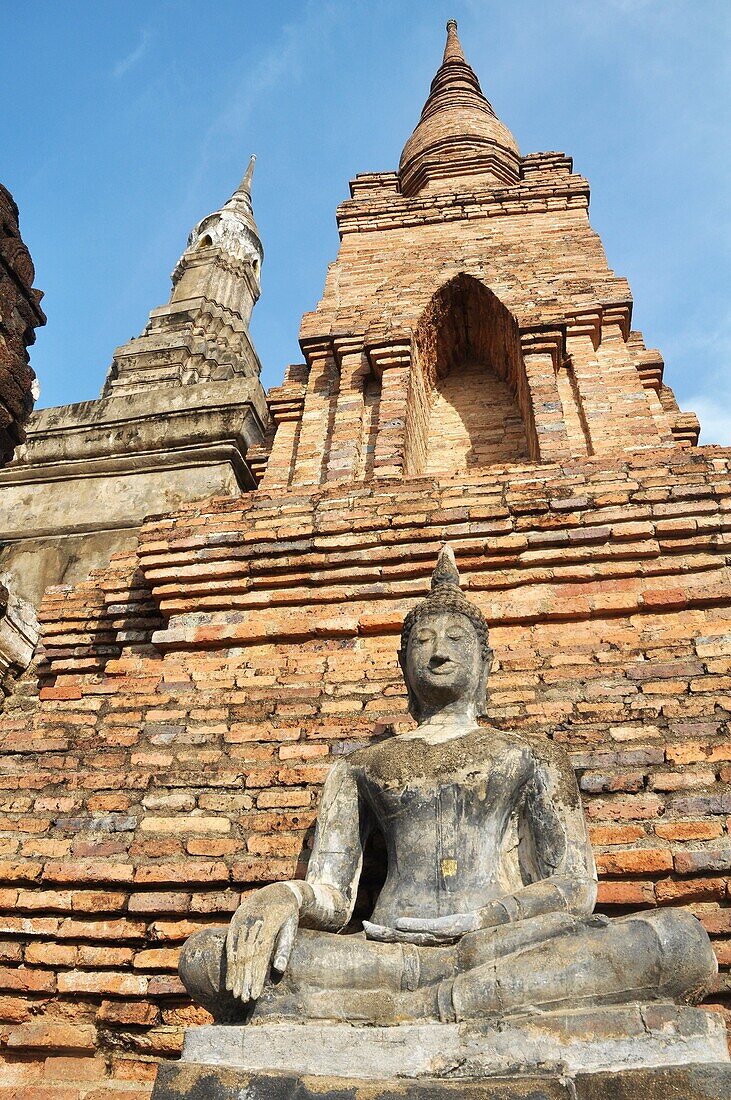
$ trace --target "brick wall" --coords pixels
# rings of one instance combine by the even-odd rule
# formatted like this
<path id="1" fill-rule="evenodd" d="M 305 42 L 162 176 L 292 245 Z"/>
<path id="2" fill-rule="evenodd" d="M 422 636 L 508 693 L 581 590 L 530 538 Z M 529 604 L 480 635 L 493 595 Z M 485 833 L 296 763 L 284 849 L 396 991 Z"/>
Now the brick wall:
<path id="1" fill-rule="evenodd" d="M 716 448 L 670 449 L 612 462 L 584 459 L 559 465 L 494 467 L 488 480 L 478 474 L 266 492 L 196 505 L 145 526 L 138 549 L 76 589 L 49 589 L 42 609 L 43 635 L 38 668 L 22 680 L 1 721 L 4 751 L 0 798 L 0 1028 L 6 1062 L 3 1100 L 145 1095 L 156 1058 L 176 1056 L 185 1026 L 208 1019 L 187 1001 L 174 971 L 180 944 L 198 926 L 225 921 L 243 894 L 263 884 L 304 872 L 320 784 L 332 761 L 383 728 L 409 726 L 395 652 L 403 613 L 424 591 L 441 540 L 451 541 L 470 592 L 490 621 L 497 666 L 491 681 L 489 721 L 515 729 L 542 729 L 567 747 L 576 765 L 601 876 L 600 907 L 609 914 L 666 904 L 690 904 L 713 937 L 722 973 L 708 1006 L 728 1015 L 731 954 L 731 732 L 731 603 L 728 556 L 731 503 L 731 454 Z"/>
<path id="2" fill-rule="evenodd" d="M 497 378 L 489 367 L 477 364 L 455 370 L 442 381 L 435 393 L 428 425 L 428 445 L 425 466 L 426 474 L 452 474 L 473 468 L 526 461 L 528 457 L 528 444 L 520 411 L 506 383 Z"/>

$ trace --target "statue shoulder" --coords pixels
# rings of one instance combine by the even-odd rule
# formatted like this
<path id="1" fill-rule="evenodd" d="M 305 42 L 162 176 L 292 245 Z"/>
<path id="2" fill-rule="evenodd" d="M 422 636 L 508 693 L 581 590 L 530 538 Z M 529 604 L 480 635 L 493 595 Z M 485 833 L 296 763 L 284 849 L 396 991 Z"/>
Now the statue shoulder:
<path id="1" fill-rule="evenodd" d="M 569 759 L 568 753 L 561 744 L 542 730 L 531 729 L 522 731 L 517 735 L 526 744 L 537 759 L 545 758 L 547 760 Z"/>
<path id="2" fill-rule="evenodd" d="M 353 774 L 361 773 L 377 750 L 383 739 L 376 739 L 374 741 L 362 744 L 347 755 L 340 763 L 346 765 Z"/>
<path id="3" fill-rule="evenodd" d="M 357 769 L 352 766 L 349 759 L 341 759 L 332 764 L 324 782 L 320 804 L 321 811 L 330 805 L 351 797 L 356 793 L 358 784 Z"/>
<path id="4" fill-rule="evenodd" d="M 537 731 L 530 731 L 522 735 L 531 752 L 537 772 L 549 777 L 556 792 L 563 796 L 563 800 L 571 804 L 579 800 L 579 793 L 575 770 L 567 750 L 560 744 L 544 733 Z"/>

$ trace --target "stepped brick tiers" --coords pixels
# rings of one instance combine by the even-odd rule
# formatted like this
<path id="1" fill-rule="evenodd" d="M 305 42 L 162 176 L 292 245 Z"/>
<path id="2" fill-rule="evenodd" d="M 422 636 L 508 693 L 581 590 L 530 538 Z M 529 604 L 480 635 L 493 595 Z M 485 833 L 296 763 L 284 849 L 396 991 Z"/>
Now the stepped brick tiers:
<path id="1" fill-rule="evenodd" d="M 33 665 L 13 680 L 0 723 L 4 749 L 0 806 L 0 1035 L 3 1041 L 0 1100 L 163 1098 L 441 1097 L 606 1100 L 727 1098 L 731 1092 L 723 1026 L 731 1004 L 731 568 L 731 451 L 697 445 L 698 421 L 680 411 L 663 378 L 663 361 L 631 327 L 630 288 L 610 270 L 588 218 L 588 185 L 562 153 L 522 154 L 485 99 L 450 24 L 445 58 L 397 172 L 360 175 L 337 214 L 342 242 L 317 308 L 301 322 L 302 356 L 258 409 L 259 442 L 248 436 L 237 486 L 192 483 L 191 500 L 166 502 L 98 569 L 91 548 L 79 583 L 48 587 L 39 608 L 40 640 Z M 596 922 L 579 933 L 581 951 L 621 927 L 639 936 L 607 948 L 596 988 L 581 975 L 583 1003 L 544 1011 L 559 978 L 547 946 L 545 988 L 523 987 L 506 1015 L 489 1008 L 487 988 L 453 975 L 457 995 L 400 1024 L 387 1008 L 419 990 L 415 950 L 404 950 L 403 987 L 360 1007 L 361 1018 L 312 1020 L 311 1006 L 290 1021 L 258 1019 L 223 1025 L 187 994 L 177 970 L 183 943 L 256 908 L 257 891 L 292 880 L 291 902 L 303 897 L 322 785 L 334 766 L 347 772 L 374 747 L 417 730 L 397 658 L 404 617 L 424 599 L 443 543 L 453 547 L 464 599 L 488 629 L 494 665 L 474 737 L 492 752 L 500 742 L 534 746 L 535 760 L 571 760 L 584 812 L 565 769 L 559 794 L 522 807 L 545 841 L 520 863 L 531 834 L 504 834 L 505 890 L 551 877 L 568 857 L 555 838 L 586 828 L 598 874 L 596 918 L 587 915 L 594 879 L 583 840 L 585 901 L 567 901 L 561 919 Z M 190 302 L 213 297 L 195 284 L 161 324 L 116 358 L 104 401 L 131 400 L 138 432 L 175 433 L 177 405 L 162 398 L 220 385 L 219 369 L 256 388 L 246 342 L 229 331 L 230 359 L 206 357 Z M 385 852 L 377 833 L 363 854 L 351 929 L 361 944 L 361 920 L 382 925 Z M 442 875 L 451 875 L 449 839 L 458 816 L 446 782 L 438 835 Z M 222 248 L 215 215 L 183 258 L 198 264 Z M 326 1018 L 355 983 L 348 962 L 337 998 L 311 993 Z M 612 1003 L 594 1003 L 611 983 L 608 967 L 632 979 Z M 653 929 L 678 929 L 652 972 Z M 40 439 L 29 466 L 39 484 L 50 476 Z M 193 350 L 159 358 L 158 340 L 185 340 Z M 458 970 L 471 978 L 480 960 L 461 951 Z M 143 396 L 157 403 L 153 427 L 145 419 Z M 400 784 L 411 756 L 393 764 Z"/>

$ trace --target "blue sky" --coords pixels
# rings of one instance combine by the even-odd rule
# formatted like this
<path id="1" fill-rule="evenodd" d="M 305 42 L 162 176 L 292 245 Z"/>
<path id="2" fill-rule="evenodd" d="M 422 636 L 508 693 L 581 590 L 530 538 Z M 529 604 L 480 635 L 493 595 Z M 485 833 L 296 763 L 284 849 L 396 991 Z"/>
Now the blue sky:
<path id="1" fill-rule="evenodd" d="M 219 0 L 210 6 L 190 0 L 29 0 L 24 5 L 5 0 L 0 10 L 6 44 L 0 75 L 4 110 L 0 124 L 0 176 L 21 207 L 21 229 L 33 255 L 49 321 L 30 353 L 41 384 L 40 407 L 97 397 L 115 347 L 142 331 L 150 309 L 168 300 L 170 274 L 194 222 L 226 201 L 255 151 L 254 207 L 265 249 L 262 295 L 251 327 L 267 386 L 280 382 L 285 363 L 300 360 L 297 335 L 301 313 L 314 307 L 337 249 L 335 205 L 348 195 L 347 181 L 360 171 L 392 170 L 417 119 L 442 54 L 446 18 L 458 18 L 462 44 L 500 118 L 514 131 L 522 151 L 565 150 L 592 185 L 591 222 L 603 238 L 611 267 L 629 278 L 635 301 L 633 323 L 665 356 L 666 374 L 683 408 L 699 412 L 703 442 L 731 443 L 731 398 L 729 281 L 729 117 L 731 1 L 719 0 L 354 0 Z"/>

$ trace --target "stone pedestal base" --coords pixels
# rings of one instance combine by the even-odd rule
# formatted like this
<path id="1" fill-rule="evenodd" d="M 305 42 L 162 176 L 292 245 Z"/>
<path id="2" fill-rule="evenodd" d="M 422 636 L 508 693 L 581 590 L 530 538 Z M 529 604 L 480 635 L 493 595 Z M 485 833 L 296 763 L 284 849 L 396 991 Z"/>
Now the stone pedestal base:
<path id="1" fill-rule="evenodd" d="M 179 1063 L 160 1066 L 152 1100 L 731 1100 L 731 1064 L 703 1064 L 606 1073 L 583 1074 L 570 1078 L 555 1075 L 452 1080 L 424 1079 L 416 1080 L 364 1081 L 281 1074 L 252 1074 L 242 1070 Z"/>
<path id="2" fill-rule="evenodd" d="M 334 1100 L 606 1100 L 731 1100 L 731 1068 L 722 1018 L 705 1011 L 668 1004 L 656 1004 L 555 1013 L 468 1024 L 412 1024 L 390 1027 L 282 1023 L 241 1026 L 212 1026 L 187 1031 L 181 1063 L 161 1066 L 152 1100 Z"/>

